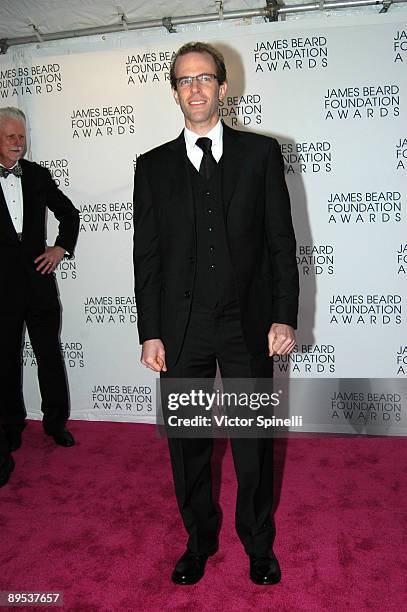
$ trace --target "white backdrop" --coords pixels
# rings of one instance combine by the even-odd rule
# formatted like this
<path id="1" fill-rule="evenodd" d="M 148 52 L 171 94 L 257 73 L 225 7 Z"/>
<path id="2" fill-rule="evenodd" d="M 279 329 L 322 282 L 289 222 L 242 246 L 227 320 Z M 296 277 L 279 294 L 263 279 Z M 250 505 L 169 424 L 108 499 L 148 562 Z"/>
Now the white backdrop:
<path id="1" fill-rule="evenodd" d="M 228 68 L 229 91 L 220 114 L 229 125 L 277 136 L 284 156 L 297 238 L 301 291 L 301 305 L 297 347 L 293 356 L 275 359 L 277 377 L 336 379 L 334 391 L 291 391 L 290 410 L 301 415 L 318 408 L 326 416 L 326 430 L 407 434 L 405 381 L 407 372 L 406 301 L 407 245 L 406 224 L 407 129 L 406 112 L 407 23 L 400 14 L 253 25 L 228 23 L 191 28 L 178 34 L 127 33 L 12 48 L 0 60 L 0 106 L 20 106 L 28 115 L 31 141 L 30 157 L 48 168 L 81 213 L 81 230 L 74 260 L 62 262 L 56 273 L 63 306 L 62 342 L 70 388 L 73 419 L 155 421 L 155 377 L 140 365 L 132 271 L 132 206 L 133 170 L 137 155 L 177 135 L 183 127 L 182 116 L 171 95 L 168 77 L 171 54 L 184 42 L 203 38 L 222 48 Z M 30 417 L 40 417 L 35 358 L 27 337 L 24 350 L 26 408 Z M 49 243 L 55 234 L 55 223 L 49 219 Z M 350 391 L 346 379 L 370 379 L 352 382 Z M 333 401 L 335 388 L 342 403 Z M 379 379 L 397 379 L 391 385 Z"/>

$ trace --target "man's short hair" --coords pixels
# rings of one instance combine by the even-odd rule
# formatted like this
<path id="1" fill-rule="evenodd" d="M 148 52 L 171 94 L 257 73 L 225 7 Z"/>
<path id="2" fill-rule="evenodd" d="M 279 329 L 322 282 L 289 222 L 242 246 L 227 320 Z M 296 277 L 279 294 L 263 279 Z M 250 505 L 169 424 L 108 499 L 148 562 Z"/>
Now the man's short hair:
<path id="1" fill-rule="evenodd" d="M 11 107 L 4 107 L 0 108 L 0 123 L 5 119 L 10 118 L 19 120 L 23 122 L 24 123 L 26 123 L 26 118 L 24 113 L 19 108 L 9 106 Z"/>
<path id="2" fill-rule="evenodd" d="M 198 42 L 190 42 L 183 45 L 175 54 L 171 62 L 170 71 L 170 81 L 172 89 L 176 89 L 177 83 L 175 72 L 175 66 L 177 59 L 181 56 L 191 53 L 208 53 L 214 60 L 216 67 L 216 74 L 219 85 L 220 85 L 226 81 L 226 69 L 223 55 L 220 51 L 208 43 Z M 191 75 L 182 75 L 186 77 Z"/>

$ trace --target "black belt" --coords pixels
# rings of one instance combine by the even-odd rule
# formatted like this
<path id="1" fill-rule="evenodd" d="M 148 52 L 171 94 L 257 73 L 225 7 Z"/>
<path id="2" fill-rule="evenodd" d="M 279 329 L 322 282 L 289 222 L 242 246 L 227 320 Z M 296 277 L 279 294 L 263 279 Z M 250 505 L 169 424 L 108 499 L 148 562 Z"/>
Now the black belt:
<path id="1" fill-rule="evenodd" d="M 17 233 L 17 237 L 20 242 L 22 239 L 22 233 Z"/>

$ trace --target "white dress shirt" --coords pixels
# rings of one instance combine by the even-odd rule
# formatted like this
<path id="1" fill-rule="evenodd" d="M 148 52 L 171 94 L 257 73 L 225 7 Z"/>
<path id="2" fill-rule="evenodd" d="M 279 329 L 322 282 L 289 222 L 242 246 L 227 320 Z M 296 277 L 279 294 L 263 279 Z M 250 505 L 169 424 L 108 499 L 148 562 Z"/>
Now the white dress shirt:
<path id="1" fill-rule="evenodd" d="M 18 234 L 22 233 L 23 223 L 23 196 L 22 191 L 21 178 L 17 177 L 10 173 L 6 178 L 0 176 L 0 183 L 15 230 Z"/>
<path id="2" fill-rule="evenodd" d="M 203 157 L 203 152 L 201 148 L 195 144 L 198 138 L 203 137 L 185 127 L 184 130 L 184 136 L 186 145 L 187 155 L 191 162 L 198 171 Z M 223 126 L 220 119 L 217 124 L 204 136 L 212 140 L 212 155 L 218 164 L 223 152 Z"/>

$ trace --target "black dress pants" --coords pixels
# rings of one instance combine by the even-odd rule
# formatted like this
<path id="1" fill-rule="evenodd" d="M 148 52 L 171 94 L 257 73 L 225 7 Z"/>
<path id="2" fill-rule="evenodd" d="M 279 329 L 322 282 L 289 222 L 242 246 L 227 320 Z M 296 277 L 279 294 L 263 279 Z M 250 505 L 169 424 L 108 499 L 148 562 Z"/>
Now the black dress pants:
<path id="1" fill-rule="evenodd" d="M 69 416 L 69 402 L 67 384 L 59 337 L 60 321 L 60 308 L 56 299 L 49 305 L 43 305 L 30 306 L 28 299 L 15 304 L 13 310 L 1 308 L 2 342 L 2 349 L 3 357 L 0 372 L 0 386 L 2 393 L 0 415 L 0 421 L 4 428 L 23 428 L 25 424 L 26 411 L 24 405 L 22 386 L 22 367 L 21 363 L 23 330 L 26 323 L 31 344 L 37 361 L 39 386 L 42 400 L 41 409 L 43 413 L 43 425 L 46 432 L 50 434 L 62 429 Z"/>
<path id="2" fill-rule="evenodd" d="M 242 334 L 239 308 L 237 302 L 225 306 L 213 308 L 193 305 L 191 316 L 181 354 L 177 364 L 166 373 L 162 373 L 162 378 L 206 378 L 214 380 L 218 363 L 222 378 L 272 378 L 273 366 L 266 349 L 263 354 L 253 356 L 248 353 Z M 168 438 L 177 501 L 188 536 L 188 549 L 197 554 L 210 553 L 217 549 L 217 540 L 220 517 L 212 498 L 211 471 L 211 457 L 213 442 L 212 438 Z M 272 546 L 273 528 L 270 519 L 273 497 L 273 447 L 271 438 L 231 438 L 231 447 L 238 485 L 235 520 L 236 530 L 247 554 L 267 555 Z"/>
<path id="3" fill-rule="evenodd" d="M 6 462 L 10 455 L 9 447 L 7 439 L 4 432 L 2 428 L 0 426 L 0 467 Z"/>

